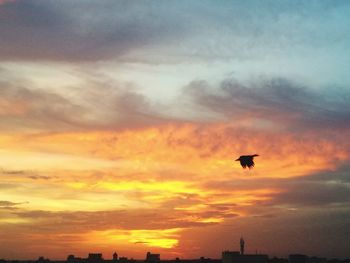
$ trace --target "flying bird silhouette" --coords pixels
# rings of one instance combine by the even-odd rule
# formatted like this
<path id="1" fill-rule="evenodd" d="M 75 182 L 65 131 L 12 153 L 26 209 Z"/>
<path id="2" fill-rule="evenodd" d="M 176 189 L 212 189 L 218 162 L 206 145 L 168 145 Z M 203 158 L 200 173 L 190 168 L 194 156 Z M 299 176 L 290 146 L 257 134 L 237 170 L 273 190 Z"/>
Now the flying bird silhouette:
<path id="1" fill-rule="evenodd" d="M 254 157 L 259 156 L 258 154 L 253 154 L 255 155 L 243 155 L 241 156 L 237 159 L 234 161 L 240 161 L 241 166 L 245 169 L 247 166 L 250 169 L 254 167 L 255 163 L 254 165 Z"/>

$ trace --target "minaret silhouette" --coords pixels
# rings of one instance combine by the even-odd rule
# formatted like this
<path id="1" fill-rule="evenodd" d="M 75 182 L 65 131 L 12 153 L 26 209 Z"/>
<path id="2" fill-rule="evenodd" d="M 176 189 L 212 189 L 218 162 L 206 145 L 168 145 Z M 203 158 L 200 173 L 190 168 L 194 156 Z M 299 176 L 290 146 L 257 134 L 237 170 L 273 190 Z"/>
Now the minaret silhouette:
<path id="1" fill-rule="evenodd" d="M 244 254 L 244 250 L 245 242 L 242 236 L 241 235 L 240 242 L 240 252 L 242 256 Z"/>
<path id="2" fill-rule="evenodd" d="M 114 251 L 113 257 L 113 261 L 118 261 L 118 254 L 115 252 Z"/>

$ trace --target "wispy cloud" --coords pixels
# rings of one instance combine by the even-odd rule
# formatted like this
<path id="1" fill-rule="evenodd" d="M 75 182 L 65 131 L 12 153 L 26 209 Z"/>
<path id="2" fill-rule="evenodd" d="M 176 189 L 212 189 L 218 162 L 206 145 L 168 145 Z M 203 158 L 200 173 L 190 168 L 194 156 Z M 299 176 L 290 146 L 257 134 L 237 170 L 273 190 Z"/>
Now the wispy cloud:
<path id="1" fill-rule="evenodd" d="M 33 87 L 28 88 L 24 86 L 32 86 L 28 80 L 19 80 L 16 78 L 10 81 L 1 82 L 1 89 L 2 97 L 0 101 L 1 108 L 0 113 L 0 119 L 2 119 L 0 126 L 3 130 L 25 130 L 28 132 L 47 131 L 78 130 L 111 129 L 134 128 L 152 125 L 168 121 L 156 109 L 152 104 L 149 99 L 137 92 L 119 87 L 117 84 L 106 83 L 102 81 L 87 83 L 84 92 L 80 88 L 76 88 L 78 99 L 70 98 L 52 91 L 49 88 L 45 89 L 40 89 Z M 83 92 L 82 94 L 77 91 Z"/>
<path id="2" fill-rule="evenodd" d="M 285 79 L 271 79 L 261 78 L 254 81 L 244 83 L 234 80 L 224 80 L 219 87 L 211 87 L 204 81 L 198 81 L 190 83 L 184 90 L 185 96 L 191 96 L 195 104 L 203 107 L 206 111 L 220 113 L 225 119 L 245 124 L 250 122 L 258 128 L 262 128 L 272 126 L 272 130 L 284 127 L 294 129 L 317 129 L 330 127 L 337 128 L 347 128 L 349 112 L 345 106 L 347 99 L 350 95 L 345 89 L 343 90 L 329 88 L 322 91 L 309 88 L 303 84 Z"/>
<path id="3" fill-rule="evenodd" d="M 14 207 L 22 204 L 24 203 L 19 203 L 8 201 L 0 200 L 0 207 L 5 208 Z"/>

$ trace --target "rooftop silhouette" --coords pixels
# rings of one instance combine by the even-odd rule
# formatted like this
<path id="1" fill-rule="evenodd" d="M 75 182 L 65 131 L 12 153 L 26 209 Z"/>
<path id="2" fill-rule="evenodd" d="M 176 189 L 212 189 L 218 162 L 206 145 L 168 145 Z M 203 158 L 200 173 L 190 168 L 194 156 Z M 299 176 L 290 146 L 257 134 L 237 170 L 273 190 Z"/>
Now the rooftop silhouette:
<path id="1" fill-rule="evenodd" d="M 10 260 L 0 259 L 0 263 L 163 263 L 235 263 L 350 263 L 350 259 L 346 259 L 342 260 L 338 259 L 329 259 L 318 257 L 312 257 L 302 254 L 291 254 L 286 258 L 280 258 L 274 257 L 270 258 L 267 254 L 246 254 L 245 251 L 245 241 L 242 236 L 239 241 L 240 251 L 228 251 L 230 250 L 223 251 L 221 259 L 214 259 L 202 257 L 195 259 L 180 259 L 180 258 L 161 260 L 161 255 L 156 253 L 147 252 L 145 258 L 146 259 L 136 259 L 118 256 L 117 251 L 112 254 L 110 259 L 105 259 L 101 253 L 89 253 L 86 258 L 76 257 L 72 254 L 67 256 L 66 260 L 56 260 L 52 261 L 45 257 L 41 256 L 36 260 Z"/>

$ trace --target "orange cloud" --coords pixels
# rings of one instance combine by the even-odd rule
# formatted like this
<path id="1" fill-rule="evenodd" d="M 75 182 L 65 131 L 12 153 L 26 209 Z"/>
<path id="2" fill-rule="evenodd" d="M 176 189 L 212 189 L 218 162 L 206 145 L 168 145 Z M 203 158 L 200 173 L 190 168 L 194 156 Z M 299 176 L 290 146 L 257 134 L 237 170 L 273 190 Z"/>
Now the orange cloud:
<path id="1" fill-rule="evenodd" d="M 316 135 L 312 133 L 294 134 L 287 133 L 277 134 L 273 132 L 244 130 L 228 124 L 198 125 L 188 124 L 184 125 L 167 125 L 153 128 L 115 132 L 94 132 L 43 134 L 18 136 L 10 143 L 11 147 L 18 147 L 35 151 L 45 150 L 46 153 L 60 153 L 112 160 L 121 171 L 146 172 L 176 171 L 183 174 L 182 180 L 188 174 L 194 174 L 198 177 L 209 177 L 215 174 L 226 177 L 230 174 L 234 176 L 245 176 L 247 172 L 239 168 L 238 163 L 232 160 L 243 153 L 257 153 L 261 155 L 257 159 L 257 169 L 250 171 L 254 176 L 280 178 L 306 175 L 317 171 L 334 167 L 349 156 L 346 144 L 339 145 L 337 141 L 342 140 L 342 135 L 334 134 L 334 141 L 322 136 Z"/>
<path id="2" fill-rule="evenodd" d="M 11 100 L 7 99 L 0 98 L 0 117 L 3 116 L 18 116 L 23 115 L 27 112 L 28 112 L 30 107 L 28 104 L 28 103 L 18 100 L 14 100 L 10 101 Z M 1 5 L 1 1 L 0 3 Z"/>
<path id="3" fill-rule="evenodd" d="M 1 134 L 0 139 L 3 147 L 0 151 L 0 160 L 2 164 L 2 199 L 18 203 L 26 203 L 14 209 L 3 212 L 0 231 L 5 231 L 10 225 L 14 227 L 29 226 L 40 230 L 39 240 L 46 232 L 54 236 L 74 233 L 77 238 L 72 245 L 83 244 L 86 249 L 99 247 L 105 252 L 114 245 L 124 243 L 123 251 L 131 251 L 133 246 L 152 247 L 183 252 L 184 235 L 193 229 L 222 225 L 242 218 L 269 215 L 263 207 L 269 205 L 275 209 L 290 209 L 273 202 L 276 196 L 288 201 L 294 199 L 285 193 L 286 189 L 275 180 L 302 178 L 320 171 L 338 168 L 348 157 L 347 144 L 336 143 L 343 139 L 344 134 L 335 134 L 331 139 L 320 132 L 319 136 L 309 133 L 295 135 L 290 133 L 278 134 L 268 131 L 242 129 L 230 124 L 215 123 L 199 125 L 189 124 L 171 124 L 150 128 L 119 131 L 104 131 L 34 134 Z M 254 170 L 243 170 L 238 163 L 233 161 L 237 156 L 248 153 L 259 153 Z"/>

